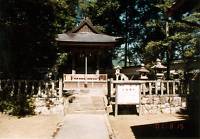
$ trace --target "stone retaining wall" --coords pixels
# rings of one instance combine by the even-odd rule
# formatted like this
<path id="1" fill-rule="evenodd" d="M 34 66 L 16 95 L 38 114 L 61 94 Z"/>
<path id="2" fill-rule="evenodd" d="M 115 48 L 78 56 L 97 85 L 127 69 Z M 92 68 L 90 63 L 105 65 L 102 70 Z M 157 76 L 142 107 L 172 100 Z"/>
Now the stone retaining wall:
<path id="1" fill-rule="evenodd" d="M 164 96 L 144 95 L 146 96 L 141 96 L 141 113 L 142 115 L 147 114 L 152 114 L 169 113 L 173 114 L 174 113 L 181 112 L 181 110 L 186 108 L 186 97 L 180 96 Z M 68 103 L 66 102 L 69 100 L 64 98 L 64 97 L 62 98 L 35 98 L 35 113 L 37 114 L 41 114 L 46 115 L 55 114 L 64 115 L 65 113 L 65 107 L 67 107 Z"/>
<path id="2" fill-rule="evenodd" d="M 182 109 L 186 108 L 186 97 L 176 96 L 153 96 L 147 95 L 145 96 L 141 96 L 141 114 L 151 114 L 168 113 L 174 113 L 181 112 L 181 108 Z"/>
<path id="3" fill-rule="evenodd" d="M 64 115 L 64 100 L 63 98 L 59 98 L 55 97 L 57 98 L 35 98 L 35 113 L 37 114 L 41 114 L 46 115 L 55 114 Z"/>

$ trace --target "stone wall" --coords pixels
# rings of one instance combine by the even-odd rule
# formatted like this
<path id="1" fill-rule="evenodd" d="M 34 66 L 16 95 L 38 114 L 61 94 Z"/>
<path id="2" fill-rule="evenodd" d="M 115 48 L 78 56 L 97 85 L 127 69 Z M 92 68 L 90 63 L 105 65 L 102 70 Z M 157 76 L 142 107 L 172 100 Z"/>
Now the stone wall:
<path id="1" fill-rule="evenodd" d="M 181 110 L 186 108 L 186 97 L 180 96 L 167 96 L 149 95 L 144 95 L 146 96 L 141 96 L 141 115 L 148 114 L 153 114 L 168 113 L 172 113 L 170 114 L 181 112 Z M 36 99 L 35 97 L 35 113 L 38 114 L 48 115 L 53 114 L 64 115 L 66 110 L 65 110 L 68 104 L 68 99 L 64 98 L 41 98 L 37 97 Z"/>
<path id="2" fill-rule="evenodd" d="M 57 97 L 51 98 L 47 97 L 49 98 L 41 98 L 37 97 L 36 99 L 35 97 L 35 113 L 37 114 L 48 115 L 53 114 L 64 115 L 64 99 L 62 98 Z"/>
<path id="3" fill-rule="evenodd" d="M 154 96 L 147 95 L 145 96 L 141 96 L 141 114 L 151 114 L 168 113 L 176 113 L 181 112 L 181 110 L 186 108 L 186 97 L 176 96 L 157 96 L 159 95 Z"/>

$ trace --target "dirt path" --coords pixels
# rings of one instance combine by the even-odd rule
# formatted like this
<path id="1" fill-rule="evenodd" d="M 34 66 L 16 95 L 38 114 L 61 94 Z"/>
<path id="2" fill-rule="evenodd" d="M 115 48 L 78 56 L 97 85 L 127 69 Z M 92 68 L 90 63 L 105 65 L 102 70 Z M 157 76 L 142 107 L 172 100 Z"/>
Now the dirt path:
<path id="1" fill-rule="evenodd" d="M 65 139 L 67 136 L 67 139 L 110 139 L 109 136 L 109 130 L 107 124 L 107 116 L 104 114 L 68 114 L 65 116 L 65 120 L 63 125 L 60 129 L 58 133 L 55 137 L 55 139 Z"/>
<path id="2" fill-rule="evenodd" d="M 50 116 L 46 116 L 42 115 L 32 116 L 21 118 L 10 116 L 0 114 L 0 139 L 48 139 L 52 138 L 53 133 L 55 132 L 58 125 L 62 122 L 63 118 L 62 116 L 55 116 L 57 115 Z"/>
<path id="3" fill-rule="evenodd" d="M 188 118 L 188 116 L 176 115 L 165 114 L 162 114 L 158 115 L 146 115 L 142 116 L 134 115 L 119 115 L 116 117 L 115 117 L 111 115 L 109 117 L 110 122 L 114 133 L 117 138 L 118 139 L 134 139 L 135 137 L 135 136 L 131 128 L 131 127 L 135 126 L 144 125 L 160 123 L 168 122 L 177 121 L 183 120 Z"/>

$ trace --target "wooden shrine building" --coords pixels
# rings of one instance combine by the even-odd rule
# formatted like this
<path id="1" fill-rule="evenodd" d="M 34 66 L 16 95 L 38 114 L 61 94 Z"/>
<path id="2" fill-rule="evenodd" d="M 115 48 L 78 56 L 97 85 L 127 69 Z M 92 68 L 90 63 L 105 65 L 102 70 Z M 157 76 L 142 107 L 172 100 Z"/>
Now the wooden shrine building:
<path id="1" fill-rule="evenodd" d="M 113 49 L 119 41 L 120 37 L 115 37 L 111 36 L 101 33 L 95 28 L 90 20 L 86 18 L 75 28 L 72 31 L 58 35 L 56 39 L 59 49 L 61 49 L 69 55 L 68 59 L 67 68 L 63 76 L 64 86 L 64 90 L 84 89 L 87 88 L 107 88 L 107 75 L 106 71 L 109 69 L 112 70 L 112 58 L 109 51 Z"/>

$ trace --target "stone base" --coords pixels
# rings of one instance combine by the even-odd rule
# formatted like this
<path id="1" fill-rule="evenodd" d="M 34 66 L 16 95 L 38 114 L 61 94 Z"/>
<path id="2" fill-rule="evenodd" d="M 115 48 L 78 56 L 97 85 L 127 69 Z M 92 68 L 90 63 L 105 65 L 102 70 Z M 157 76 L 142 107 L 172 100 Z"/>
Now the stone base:
<path id="1" fill-rule="evenodd" d="M 64 103 L 63 98 L 35 98 L 35 113 L 37 114 L 48 115 L 53 114 L 64 115 Z"/>
<path id="2" fill-rule="evenodd" d="M 170 114 L 181 112 L 182 109 L 186 108 L 186 101 L 185 97 L 175 96 L 142 96 L 141 99 L 141 114 L 153 114 L 168 113 L 172 113 Z"/>

